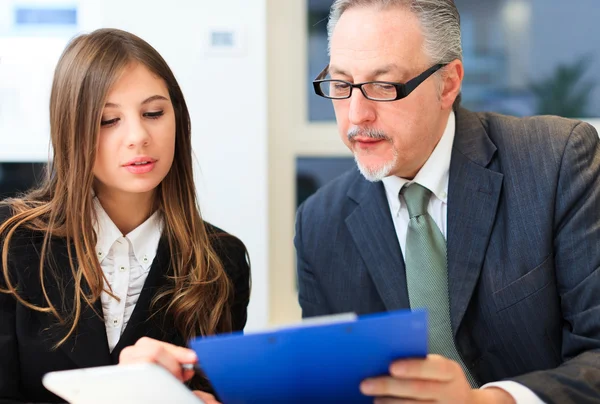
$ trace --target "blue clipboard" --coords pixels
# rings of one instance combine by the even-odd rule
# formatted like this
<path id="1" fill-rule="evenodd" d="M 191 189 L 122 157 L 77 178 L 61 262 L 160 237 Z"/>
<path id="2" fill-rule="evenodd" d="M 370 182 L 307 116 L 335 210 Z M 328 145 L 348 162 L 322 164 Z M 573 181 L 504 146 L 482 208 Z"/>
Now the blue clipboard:
<path id="1" fill-rule="evenodd" d="M 403 310 L 378 314 L 361 316 L 353 320 L 288 328 L 244 335 L 240 333 L 200 338 L 191 341 L 190 346 L 198 355 L 200 367 L 211 382 L 223 404 L 282 403 L 342 403 L 372 403 L 373 398 L 361 395 L 359 388 L 360 382 L 366 378 L 388 374 L 389 365 L 396 359 L 425 357 L 427 353 L 427 320 L 425 311 Z"/>

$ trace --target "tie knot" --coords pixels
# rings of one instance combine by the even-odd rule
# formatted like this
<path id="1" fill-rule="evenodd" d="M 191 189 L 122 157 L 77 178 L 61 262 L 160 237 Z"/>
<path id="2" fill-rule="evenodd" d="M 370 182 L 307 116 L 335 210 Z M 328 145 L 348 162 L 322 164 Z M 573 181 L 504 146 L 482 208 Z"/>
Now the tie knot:
<path id="1" fill-rule="evenodd" d="M 427 208 L 431 194 L 430 190 L 417 183 L 414 183 L 409 186 L 402 187 L 401 193 L 404 197 L 407 207 L 409 213 L 409 217 L 412 218 L 423 215 L 427 212 Z"/>

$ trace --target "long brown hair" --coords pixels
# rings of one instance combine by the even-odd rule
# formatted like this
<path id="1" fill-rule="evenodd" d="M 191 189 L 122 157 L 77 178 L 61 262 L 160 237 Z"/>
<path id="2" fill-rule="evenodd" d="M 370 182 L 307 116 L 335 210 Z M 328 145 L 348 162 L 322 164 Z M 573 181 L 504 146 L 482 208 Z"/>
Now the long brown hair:
<path id="1" fill-rule="evenodd" d="M 52 313 L 69 330 L 57 346 L 63 344 L 75 331 L 85 305 L 92 307 L 105 288 L 105 279 L 95 252 L 96 235 L 93 229 L 93 168 L 96 155 L 96 146 L 102 113 L 109 90 L 130 63 L 141 63 L 166 83 L 176 116 L 175 156 L 171 169 L 156 190 L 156 204 L 164 219 L 164 233 L 171 251 L 171 283 L 153 300 L 153 306 L 166 301 L 161 308 L 171 314 L 177 329 L 187 339 L 199 335 L 208 335 L 232 330 L 229 308 L 232 286 L 214 249 L 198 207 L 193 175 L 190 117 L 182 92 L 171 70 L 155 49 L 135 35 L 117 29 L 101 29 L 74 38 L 65 49 L 55 70 L 50 101 L 50 126 L 53 155 L 44 184 L 20 198 L 11 199 L 4 202 L 12 207 L 13 215 L 0 226 L 0 235 L 3 239 L 1 260 L 5 286 L 0 292 L 12 294 L 21 304 L 36 311 Z M 8 266 L 9 242 L 20 227 L 45 233 L 40 255 L 39 276 L 46 305 L 34 305 L 24 299 L 11 279 Z M 71 313 L 64 313 L 51 302 L 47 293 L 46 280 L 55 276 L 44 263 L 52 237 L 65 237 L 75 290 Z"/>

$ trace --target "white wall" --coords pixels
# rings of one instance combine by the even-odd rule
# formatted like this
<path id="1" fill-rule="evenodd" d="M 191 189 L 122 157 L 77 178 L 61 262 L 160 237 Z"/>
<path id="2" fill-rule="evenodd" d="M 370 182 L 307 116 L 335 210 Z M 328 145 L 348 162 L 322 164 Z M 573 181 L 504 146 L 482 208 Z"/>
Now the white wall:
<path id="1" fill-rule="evenodd" d="M 266 6 L 264 0 L 233 0 L 225 1 L 203 0 L 103 0 L 103 25 L 127 30 L 145 39 L 159 51 L 172 68 L 184 93 L 192 118 L 193 145 L 201 170 L 196 172 L 201 204 L 205 218 L 242 239 L 248 248 L 252 264 L 253 289 L 247 329 L 259 328 L 267 324 L 268 318 L 267 290 L 268 286 L 267 265 L 267 135 L 266 112 Z M 210 28 L 215 26 L 236 27 L 242 34 L 244 48 L 232 55 L 212 55 L 207 47 L 205 39 Z"/>
<path id="2" fill-rule="evenodd" d="M 88 28 L 113 27 L 127 30 L 145 39 L 159 51 L 173 70 L 185 95 L 192 119 L 193 146 L 201 169 L 195 171 L 200 201 L 205 219 L 239 237 L 247 246 L 252 264 L 253 287 L 247 329 L 264 327 L 268 320 L 268 241 L 267 184 L 266 15 L 266 0 L 231 0 L 227 1 L 199 0 L 80 0 L 81 17 Z M 38 159 L 47 148 L 48 135 L 38 131 L 18 131 L 18 124 L 13 124 L 10 136 L 19 137 L 19 147 L 13 142 L 9 142 L 7 132 L 0 133 L 0 159 L 23 151 L 23 145 L 35 145 Z M 205 41 L 210 27 L 235 28 L 244 46 L 232 54 L 216 54 L 208 49 Z M 47 99 L 35 105 L 40 105 L 37 116 L 47 120 Z M 41 99 L 48 95 L 42 91 Z"/>

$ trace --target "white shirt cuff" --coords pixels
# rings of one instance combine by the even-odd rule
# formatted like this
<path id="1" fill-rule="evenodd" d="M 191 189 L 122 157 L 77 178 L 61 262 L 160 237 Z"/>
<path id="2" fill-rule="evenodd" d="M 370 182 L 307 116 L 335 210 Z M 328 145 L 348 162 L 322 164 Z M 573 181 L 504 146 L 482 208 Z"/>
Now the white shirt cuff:
<path id="1" fill-rule="evenodd" d="M 487 388 L 494 387 L 502 389 L 512 396 L 517 404 L 546 404 L 534 393 L 528 388 L 521 384 L 513 381 L 502 381 L 500 382 L 495 382 L 486 384 L 480 388 L 484 389 Z"/>

